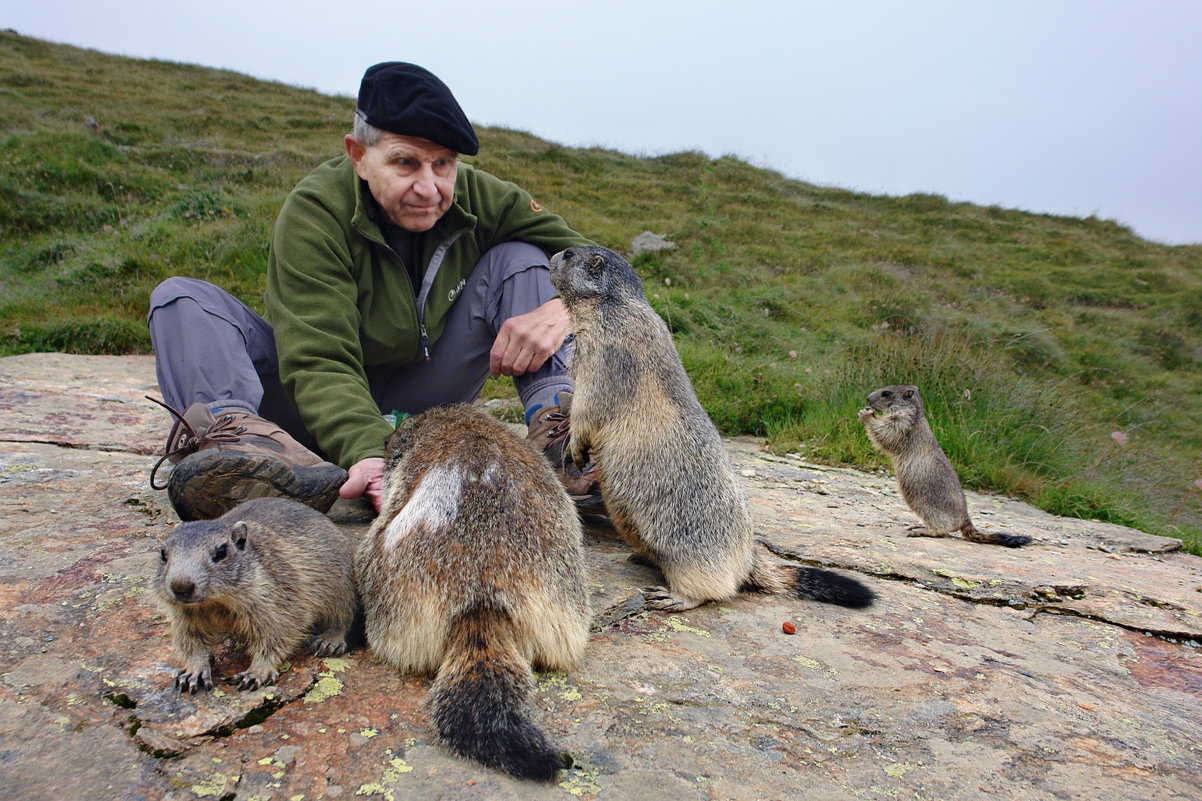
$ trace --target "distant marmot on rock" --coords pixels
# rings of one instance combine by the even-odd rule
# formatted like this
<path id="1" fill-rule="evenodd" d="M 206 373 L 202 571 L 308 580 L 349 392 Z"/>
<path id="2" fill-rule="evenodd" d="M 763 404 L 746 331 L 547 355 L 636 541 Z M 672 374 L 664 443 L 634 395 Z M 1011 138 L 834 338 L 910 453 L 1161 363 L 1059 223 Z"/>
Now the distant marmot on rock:
<path id="1" fill-rule="evenodd" d="M 965 496 L 955 471 L 937 441 L 925 417 L 923 403 L 916 386 L 892 385 L 874 391 L 868 397 L 868 406 L 859 411 L 858 418 L 874 446 L 891 457 L 904 500 L 925 525 L 926 530 L 913 536 L 943 537 L 957 530 L 969 541 L 1013 547 L 1025 545 L 1032 540 L 1028 536 L 983 532 L 976 529 L 969 518 Z"/>
<path id="2" fill-rule="evenodd" d="M 531 664 L 550 670 L 568 670 L 579 661 L 587 640 L 590 616 L 582 554 L 582 530 L 575 506 L 541 454 L 486 414 L 465 405 L 432 409 L 403 421 L 387 442 L 384 508 L 356 553 L 355 574 L 363 600 L 368 644 L 378 657 L 406 673 L 436 674 L 428 703 L 438 736 L 453 752 L 519 777 L 550 782 L 562 764 L 561 756 L 526 715 L 525 702 L 534 684 Z"/>
<path id="3" fill-rule="evenodd" d="M 639 557 L 659 565 L 669 585 L 646 594 L 648 607 L 678 612 L 744 592 L 783 594 L 854 607 L 869 606 L 875 595 L 857 580 L 829 571 L 772 562 L 755 542 L 752 517 L 741 480 L 735 473 L 717 430 L 699 403 L 664 323 L 648 303 L 634 269 L 617 254 L 600 247 L 573 247 L 552 257 L 549 274 L 570 313 L 575 337 L 569 368 L 575 391 L 571 408 L 569 453 L 581 465 L 592 449 L 606 510 L 615 527 Z"/>
<path id="4" fill-rule="evenodd" d="M 179 690 L 191 692 L 212 689 L 211 651 L 224 635 L 232 633 L 243 639 L 253 660 L 247 670 L 232 677 L 241 690 L 275 683 L 280 663 L 303 643 L 311 630 L 317 631 L 312 643 L 316 655 L 342 654 L 357 605 L 353 579 L 354 536 L 337 527 L 324 515 L 298 502 L 275 497 L 246 501 L 217 519 L 178 524 L 161 547 L 154 588 L 169 617 L 174 647 L 186 664 L 174 681 Z"/>

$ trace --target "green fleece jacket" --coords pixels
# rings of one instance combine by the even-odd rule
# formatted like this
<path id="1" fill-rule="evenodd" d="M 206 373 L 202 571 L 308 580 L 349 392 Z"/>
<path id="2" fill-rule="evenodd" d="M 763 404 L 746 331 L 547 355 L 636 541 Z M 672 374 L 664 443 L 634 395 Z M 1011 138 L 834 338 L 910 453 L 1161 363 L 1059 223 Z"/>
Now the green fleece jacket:
<path id="1" fill-rule="evenodd" d="M 438 341 L 447 313 L 481 255 L 491 247 L 509 241 L 526 241 L 551 254 L 570 246 L 592 244 L 557 216 L 544 210 L 522 188 L 462 163 L 458 167 L 454 204 L 422 239 L 422 259 L 427 265 L 423 287 L 414 288 L 401 258 L 389 247 L 379 225 L 370 218 L 361 192 L 366 191 L 348 156 L 340 156 L 319 166 L 298 184 L 288 196 L 277 219 L 270 250 L 265 302 L 268 322 L 273 325 L 283 385 L 325 454 L 343 467 L 383 453 L 384 442 L 391 430 L 369 392 L 368 374 L 373 369 L 412 363 L 424 358 L 424 345 Z"/>

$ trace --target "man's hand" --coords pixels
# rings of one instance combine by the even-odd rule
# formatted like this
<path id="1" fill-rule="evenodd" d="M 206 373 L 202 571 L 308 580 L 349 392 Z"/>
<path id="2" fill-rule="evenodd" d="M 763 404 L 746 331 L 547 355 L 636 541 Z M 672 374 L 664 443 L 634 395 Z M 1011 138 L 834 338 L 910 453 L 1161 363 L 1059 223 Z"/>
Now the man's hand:
<path id="1" fill-rule="evenodd" d="M 492 375 L 520 375 L 538 370 L 550 356 L 558 350 L 570 330 L 570 317 L 561 299 L 554 298 L 532 311 L 509 319 L 504 322 L 490 351 L 490 370 Z"/>
<path id="2" fill-rule="evenodd" d="M 349 499 L 365 495 L 372 504 L 378 515 L 383 502 L 383 481 L 384 459 L 379 457 L 370 457 L 353 464 L 348 471 L 349 477 L 339 490 L 340 497 Z"/>

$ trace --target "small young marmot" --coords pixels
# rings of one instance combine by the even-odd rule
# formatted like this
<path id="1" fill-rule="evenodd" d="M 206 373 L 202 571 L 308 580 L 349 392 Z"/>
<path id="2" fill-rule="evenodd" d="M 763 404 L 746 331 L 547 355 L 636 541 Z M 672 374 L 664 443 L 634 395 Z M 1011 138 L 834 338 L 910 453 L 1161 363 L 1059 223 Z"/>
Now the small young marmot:
<path id="1" fill-rule="evenodd" d="M 903 497 L 907 504 L 924 523 L 925 530 L 912 536 L 944 537 L 957 530 L 969 541 L 1017 548 L 1032 541 L 1029 536 L 982 532 L 974 527 L 968 515 L 965 496 L 955 471 L 937 441 L 925 417 L 923 403 L 916 386 L 892 385 L 874 391 L 868 397 L 868 406 L 859 411 L 858 418 L 874 446 L 891 457 Z"/>
<path id="2" fill-rule="evenodd" d="M 582 530 L 575 507 L 542 455 L 491 417 L 466 405 L 432 409 L 403 421 L 387 442 L 384 508 L 355 554 L 355 573 L 363 601 L 368 644 L 378 657 L 406 673 L 436 674 L 428 702 L 437 735 L 453 752 L 522 778 L 551 781 L 562 764 L 561 756 L 526 715 L 525 703 L 533 686 L 532 664 L 548 670 L 568 670 L 576 664 L 585 648 L 590 620 L 582 551 Z"/>
<path id="3" fill-rule="evenodd" d="M 224 635 L 234 633 L 243 639 L 253 660 L 247 670 L 232 677 L 240 689 L 252 689 L 275 682 L 281 661 L 300 646 L 312 630 L 317 633 L 312 642 L 315 653 L 322 656 L 342 654 L 357 605 L 353 579 L 354 538 L 318 512 L 298 502 L 276 497 L 249 500 L 214 520 L 179 523 L 163 544 L 153 588 L 169 616 L 174 648 L 186 663 L 174 681 L 180 691 L 195 692 L 212 688 L 211 651 Z"/>
<path id="4" fill-rule="evenodd" d="M 568 453 L 582 465 L 591 447 L 606 509 L 616 530 L 633 548 L 636 556 L 659 565 L 669 588 L 657 588 L 645 595 L 648 607 L 672 611 L 686 610 L 710 600 L 727 600 L 742 591 L 792 595 L 853 607 L 869 606 L 875 594 L 860 582 L 833 572 L 768 561 L 754 538 L 752 517 L 744 490 L 714 425 L 700 405 L 664 323 L 648 303 L 634 269 L 613 251 L 598 247 L 574 247 L 555 255 L 550 262 L 550 275 L 571 316 L 575 338 L 569 368 L 575 391 L 571 411 Z"/>

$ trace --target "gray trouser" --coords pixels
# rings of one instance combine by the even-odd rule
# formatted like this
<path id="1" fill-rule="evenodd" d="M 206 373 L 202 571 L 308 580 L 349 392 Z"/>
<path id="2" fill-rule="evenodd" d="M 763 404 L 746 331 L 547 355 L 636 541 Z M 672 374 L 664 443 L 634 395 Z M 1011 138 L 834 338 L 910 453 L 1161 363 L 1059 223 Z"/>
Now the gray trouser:
<path id="1" fill-rule="evenodd" d="M 194 402 L 207 403 L 211 408 L 239 408 L 271 420 L 309 448 L 321 453 L 281 385 L 274 339 L 270 325 L 245 304 L 211 283 L 175 276 L 160 283 L 151 295 L 148 325 L 155 354 L 158 383 L 166 403 L 182 411 Z M 556 295 L 548 276 L 546 254 L 531 244 L 516 242 L 496 246 L 482 256 L 448 315 L 440 338 L 431 348 L 430 361 L 366 370 L 373 398 L 383 413 L 397 410 L 416 414 L 434 406 L 474 400 L 489 374 L 489 352 L 503 321 L 535 309 Z M 555 393 L 570 386 L 566 365 L 569 344 L 565 343 L 538 371 L 513 378 L 525 408 L 553 404 Z"/>

